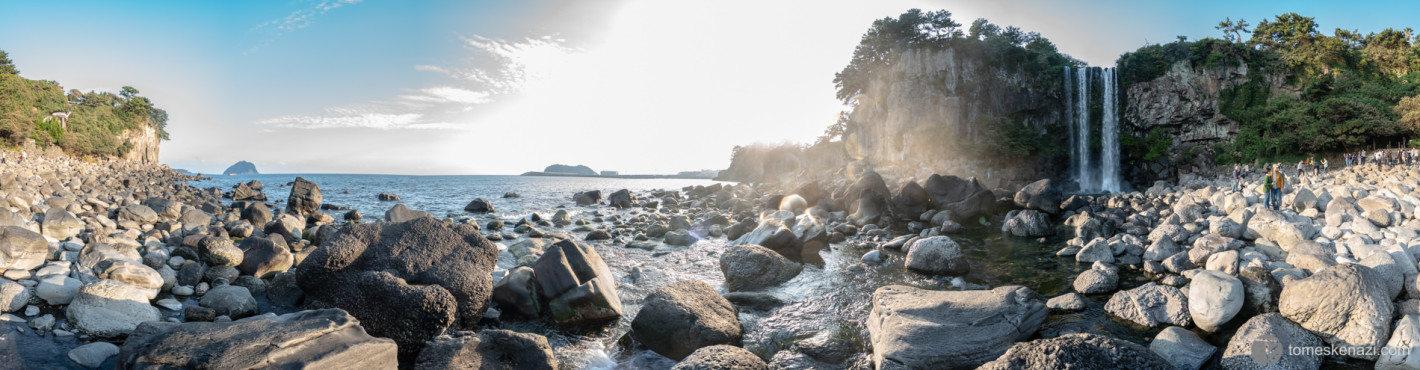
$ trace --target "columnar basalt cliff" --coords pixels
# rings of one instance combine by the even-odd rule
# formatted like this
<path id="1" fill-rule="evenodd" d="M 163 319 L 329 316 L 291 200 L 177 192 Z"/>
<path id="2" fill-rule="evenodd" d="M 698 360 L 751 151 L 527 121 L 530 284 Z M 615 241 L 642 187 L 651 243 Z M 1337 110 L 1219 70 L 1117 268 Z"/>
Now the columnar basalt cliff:
<path id="1" fill-rule="evenodd" d="M 131 145 L 131 149 L 122 157 L 125 160 L 146 164 L 157 164 L 159 159 L 159 151 L 160 137 L 154 128 L 147 126 L 143 126 L 134 129 L 126 130 L 118 136 L 118 141 L 122 143 L 127 143 Z"/>

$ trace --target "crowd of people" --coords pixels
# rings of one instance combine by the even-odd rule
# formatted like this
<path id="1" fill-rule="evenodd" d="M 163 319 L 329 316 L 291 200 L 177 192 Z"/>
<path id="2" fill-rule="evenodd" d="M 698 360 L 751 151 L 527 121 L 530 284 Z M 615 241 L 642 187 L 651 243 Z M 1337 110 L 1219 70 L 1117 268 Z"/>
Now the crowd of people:
<path id="1" fill-rule="evenodd" d="M 1390 166 L 1415 164 L 1420 158 L 1420 149 L 1383 149 L 1370 151 L 1365 150 L 1341 155 L 1345 167 L 1369 165 L 1374 165 L 1383 168 Z M 1262 166 L 1262 183 L 1265 194 L 1264 204 L 1270 209 L 1277 210 L 1281 207 L 1281 194 L 1288 180 L 1287 175 L 1282 163 L 1270 163 Z M 1296 177 L 1308 174 L 1314 175 L 1329 172 L 1329 161 L 1326 157 L 1318 161 L 1314 156 L 1296 162 Z M 1234 192 L 1240 192 L 1244 190 L 1247 177 L 1254 172 L 1252 165 L 1242 164 L 1235 164 L 1233 168 Z"/>

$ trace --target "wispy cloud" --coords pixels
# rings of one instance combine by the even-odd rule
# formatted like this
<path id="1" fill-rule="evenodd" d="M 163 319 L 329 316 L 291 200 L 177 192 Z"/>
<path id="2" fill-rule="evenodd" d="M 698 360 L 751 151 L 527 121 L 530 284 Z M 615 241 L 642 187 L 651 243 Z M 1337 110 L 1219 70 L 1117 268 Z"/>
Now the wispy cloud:
<path id="1" fill-rule="evenodd" d="M 263 47 L 273 42 L 277 36 L 309 26 L 315 18 L 341 7 L 358 3 L 364 0 L 322 0 L 310 6 L 299 9 L 282 18 L 270 20 L 259 24 L 250 29 L 249 33 L 263 32 L 269 34 L 266 38 L 244 51 L 242 55 L 248 55 L 257 52 Z"/>
<path id="2" fill-rule="evenodd" d="M 484 91 L 475 91 L 454 87 L 443 86 L 441 87 L 433 87 L 420 90 L 420 94 L 399 96 L 403 99 L 420 102 L 439 103 L 484 104 L 490 102 L 490 97 L 491 93 Z"/>
<path id="3" fill-rule="evenodd" d="M 362 128 L 385 130 L 402 129 L 457 129 L 461 126 L 443 122 L 433 122 L 425 120 L 426 116 L 422 113 L 408 112 L 381 112 L 379 108 L 367 106 L 325 108 L 325 114 L 315 115 L 288 115 L 260 120 L 255 124 L 277 128 L 306 129 Z"/>

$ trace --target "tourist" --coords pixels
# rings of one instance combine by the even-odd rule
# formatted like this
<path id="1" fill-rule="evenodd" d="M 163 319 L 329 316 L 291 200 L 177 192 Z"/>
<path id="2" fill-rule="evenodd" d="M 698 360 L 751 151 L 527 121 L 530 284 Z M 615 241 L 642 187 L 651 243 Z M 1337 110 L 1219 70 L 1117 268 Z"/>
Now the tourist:
<path id="1" fill-rule="evenodd" d="M 1282 171 L 1279 164 L 1278 164 L 1272 174 L 1271 203 L 1273 210 L 1279 210 L 1281 204 L 1282 190 L 1285 186 L 1285 176 Z"/>

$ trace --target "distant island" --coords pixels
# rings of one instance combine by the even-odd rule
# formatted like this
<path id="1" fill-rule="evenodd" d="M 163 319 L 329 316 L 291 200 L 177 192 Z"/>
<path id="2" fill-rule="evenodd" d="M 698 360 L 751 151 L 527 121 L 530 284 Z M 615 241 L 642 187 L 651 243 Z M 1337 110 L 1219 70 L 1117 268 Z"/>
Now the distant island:
<path id="1" fill-rule="evenodd" d="M 676 174 L 658 175 L 649 175 L 645 174 L 637 175 L 624 175 L 616 171 L 604 170 L 599 173 L 584 165 L 571 166 L 555 164 L 545 168 L 544 171 L 538 171 L 524 172 L 522 176 L 580 177 L 617 178 L 644 179 L 667 178 L 694 179 L 713 179 L 721 171 L 715 170 L 685 171 Z"/>
<path id="2" fill-rule="evenodd" d="M 228 176 L 237 175 L 256 175 L 260 174 L 253 163 L 245 161 L 239 161 L 226 169 L 223 174 Z"/>

